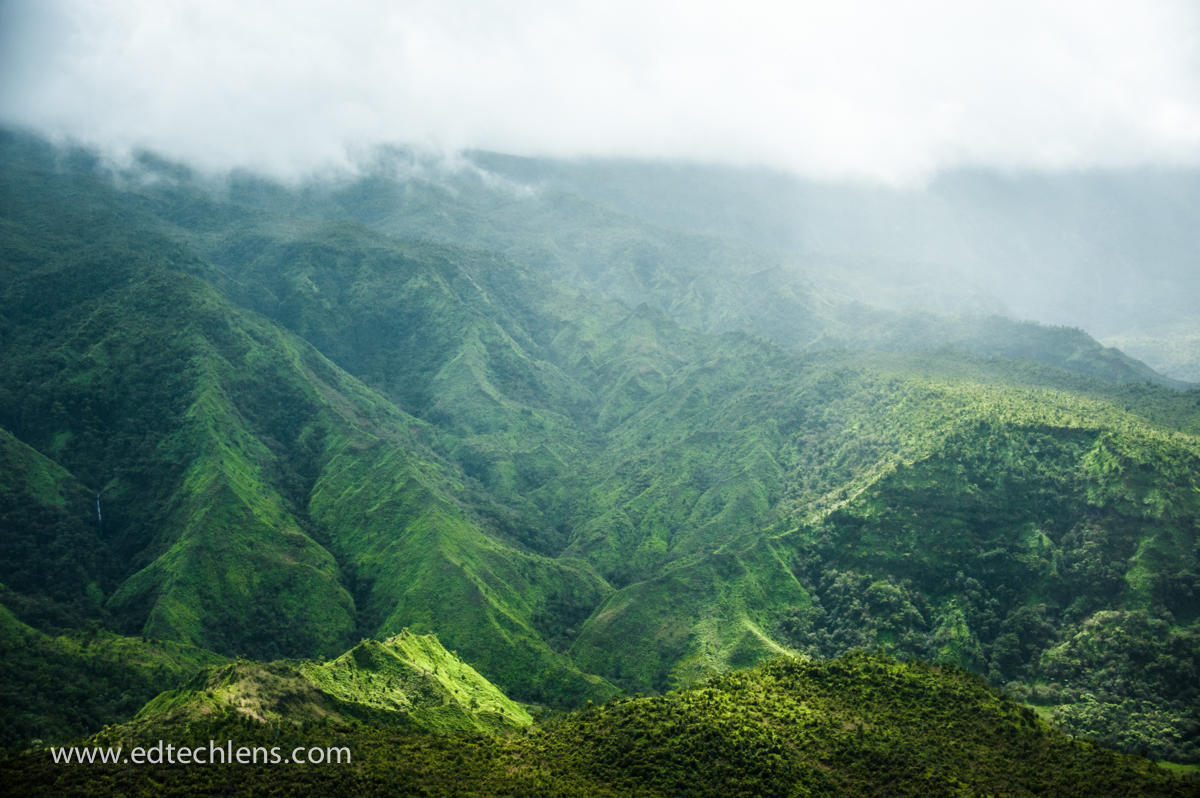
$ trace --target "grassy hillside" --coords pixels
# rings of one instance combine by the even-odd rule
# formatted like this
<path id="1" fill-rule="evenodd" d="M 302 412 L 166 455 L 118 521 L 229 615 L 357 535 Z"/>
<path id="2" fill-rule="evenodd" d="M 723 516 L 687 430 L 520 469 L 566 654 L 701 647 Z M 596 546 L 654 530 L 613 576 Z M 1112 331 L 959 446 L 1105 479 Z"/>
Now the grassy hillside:
<path id="1" fill-rule="evenodd" d="M 546 601 L 593 607 L 607 587 L 582 564 L 557 563 L 523 550 L 513 514 L 432 449 L 444 436 L 349 376 L 305 342 L 251 312 L 234 307 L 207 284 L 175 267 L 195 268 L 196 259 L 163 240 L 155 220 L 125 206 L 100 175 L 51 172 L 44 190 L 13 180 L 7 244 L 29 256 L 5 286 L 6 318 L 14 357 L 3 364 L 0 412 L 27 442 L 80 474 L 89 491 L 103 492 L 107 545 L 115 551 L 102 597 L 115 629 L 192 643 L 228 654 L 329 656 L 360 634 L 389 635 L 408 625 L 429 630 L 441 615 L 452 620 L 442 632 L 448 641 L 474 653 L 497 680 L 519 695 L 563 703 L 612 693 L 602 680 L 586 677 L 545 642 L 541 633 L 558 622 Z M 41 219 L 42 204 L 77 193 L 87 199 L 77 219 L 68 214 Z M 67 285 L 103 285 L 101 293 L 44 291 L 37 286 L 51 277 Z M 492 577 L 492 568 L 534 572 L 522 578 Z M 404 574 L 415 570 L 434 580 L 424 586 Z"/>
<path id="2" fill-rule="evenodd" d="M 363 723 L 425 729 L 438 732 L 498 732 L 531 724 L 529 713 L 441 645 L 434 635 L 418 636 L 405 631 L 382 642 L 366 640 L 333 660 L 263 663 L 247 660 L 204 669 L 180 687 L 163 692 L 143 707 L 132 722 L 135 727 L 166 733 L 205 719 L 227 715 L 255 722 L 292 725 Z"/>

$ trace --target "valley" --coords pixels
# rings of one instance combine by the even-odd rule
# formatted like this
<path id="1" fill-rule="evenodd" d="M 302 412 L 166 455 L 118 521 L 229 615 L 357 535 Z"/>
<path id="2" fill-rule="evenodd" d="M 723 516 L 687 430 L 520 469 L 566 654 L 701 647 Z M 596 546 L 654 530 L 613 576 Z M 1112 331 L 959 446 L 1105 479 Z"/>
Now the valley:
<path id="1" fill-rule="evenodd" d="M 25 750 L 38 745 L 165 735 L 276 734 L 353 739 L 362 789 L 378 788 L 390 746 L 408 752 L 412 778 L 448 785 L 452 749 L 480 791 L 579 794 L 677 794 L 687 761 L 707 761 L 714 794 L 763 794 L 768 783 L 855 794 L 882 768 L 897 772 L 896 795 L 952 789 L 1025 793 L 1100 785 L 1156 795 L 1195 792 L 1137 757 L 1196 763 L 1200 748 L 1200 388 L 1099 343 L 1084 330 L 1014 319 L 974 288 L 942 297 L 961 314 L 877 301 L 845 279 L 805 268 L 805 252 L 759 231 L 700 224 L 714 209 L 653 202 L 629 163 L 595 174 L 558 163 L 478 153 L 456 168 L 404 150 L 384 151 L 372 171 L 292 186 L 237 172 L 220 180 L 149 155 L 119 168 L 90 153 L 7 129 L 0 136 L 0 561 L 6 766 L 51 792 L 55 777 Z M 962 785 L 965 761 L 991 763 Z"/>

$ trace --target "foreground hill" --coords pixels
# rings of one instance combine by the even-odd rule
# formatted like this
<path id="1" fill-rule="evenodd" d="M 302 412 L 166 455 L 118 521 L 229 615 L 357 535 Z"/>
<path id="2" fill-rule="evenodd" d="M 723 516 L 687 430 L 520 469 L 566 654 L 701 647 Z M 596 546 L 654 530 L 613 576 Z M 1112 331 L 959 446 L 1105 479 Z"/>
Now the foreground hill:
<path id="1" fill-rule="evenodd" d="M 1150 762 L 1074 740 L 957 668 L 896 663 L 881 657 L 856 655 L 822 663 L 780 658 L 750 670 L 731 673 L 694 688 L 653 698 L 632 698 L 572 713 L 538 728 L 508 736 L 417 733 L 332 722 L 298 728 L 290 723 L 247 721 L 246 709 L 179 726 L 126 727 L 109 730 L 89 741 L 95 745 L 153 745 L 167 734 L 174 745 L 208 746 L 208 740 L 234 739 L 236 745 L 274 747 L 288 757 L 295 745 L 346 747 L 349 762 L 324 765 L 66 765 L 52 763 L 47 751 L 31 752 L 2 764 L 5 785 L 30 795 L 120 792 L 127 795 L 176 794 L 346 794 L 672 796 L 933 795 L 949 794 L 1186 796 L 1200 794 L 1200 784 L 1177 777 Z"/>
<path id="2" fill-rule="evenodd" d="M 180 688 L 163 692 L 140 711 L 133 725 L 162 733 L 214 716 L 228 715 L 258 722 L 297 725 L 360 722 L 383 726 L 406 726 L 441 732 L 454 731 L 486 732 L 518 728 L 532 722 L 529 713 L 448 650 L 432 635 L 418 636 L 406 631 L 382 642 L 365 641 L 337 658 L 328 661 L 279 662 L 264 664 L 247 660 L 204 669 Z"/>

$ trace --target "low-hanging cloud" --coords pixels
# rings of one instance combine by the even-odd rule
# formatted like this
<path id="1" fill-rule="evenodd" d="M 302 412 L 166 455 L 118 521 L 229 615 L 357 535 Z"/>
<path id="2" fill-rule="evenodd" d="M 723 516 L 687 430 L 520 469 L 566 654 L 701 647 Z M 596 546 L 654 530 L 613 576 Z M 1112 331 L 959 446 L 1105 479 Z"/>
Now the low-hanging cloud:
<path id="1" fill-rule="evenodd" d="M 121 152 L 143 146 L 211 170 L 242 166 L 285 176 L 345 164 L 374 143 L 397 142 L 447 149 L 475 147 L 525 154 L 661 156 L 768 165 L 816 177 L 910 181 L 956 165 L 1057 169 L 1133 164 L 1200 164 L 1200 14 L 1190 0 L 1153 2 L 805 2 L 487 2 L 476 0 L 325 2 L 0 0 L 0 120 Z"/>

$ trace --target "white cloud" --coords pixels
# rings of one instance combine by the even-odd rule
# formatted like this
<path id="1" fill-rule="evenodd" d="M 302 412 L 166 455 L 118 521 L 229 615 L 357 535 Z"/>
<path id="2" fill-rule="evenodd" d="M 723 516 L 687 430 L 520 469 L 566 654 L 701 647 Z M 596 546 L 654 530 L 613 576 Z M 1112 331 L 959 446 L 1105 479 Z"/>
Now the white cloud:
<path id="1" fill-rule="evenodd" d="M 575 2 L 325 2 L 8 0 L 1 15 L 0 119 L 119 149 L 143 145 L 212 169 L 238 165 L 282 173 L 345 162 L 347 150 L 394 140 L 444 148 L 479 147 L 522 153 L 665 156 L 768 164 L 810 175 L 905 180 L 959 163 L 1041 168 L 1200 163 L 1200 11 L 1193 2 L 809 2 Z"/>

